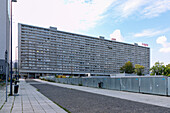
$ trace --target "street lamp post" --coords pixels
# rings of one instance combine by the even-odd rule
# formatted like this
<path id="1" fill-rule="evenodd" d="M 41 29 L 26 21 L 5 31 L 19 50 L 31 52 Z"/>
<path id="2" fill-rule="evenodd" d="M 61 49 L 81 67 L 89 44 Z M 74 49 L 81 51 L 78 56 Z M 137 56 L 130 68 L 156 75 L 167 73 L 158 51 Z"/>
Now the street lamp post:
<path id="1" fill-rule="evenodd" d="M 11 0 L 11 67 L 10 80 L 10 95 L 14 94 L 12 92 L 12 2 L 17 2 L 17 0 Z"/>
<path id="2" fill-rule="evenodd" d="M 18 59 L 18 55 L 17 57 L 18 51 L 18 46 L 16 46 L 15 51 L 15 60 L 16 66 L 15 64 L 16 70 L 16 80 L 19 80 L 19 68 L 18 70 L 19 67 L 18 62 L 19 64 Z"/>
<path id="3" fill-rule="evenodd" d="M 6 49 L 5 54 L 5 61 L 6 73 L 6 103 L 7 101 L 7 93 L 8 89 L 7 91 L 8 79 L 8 53 Z"/>

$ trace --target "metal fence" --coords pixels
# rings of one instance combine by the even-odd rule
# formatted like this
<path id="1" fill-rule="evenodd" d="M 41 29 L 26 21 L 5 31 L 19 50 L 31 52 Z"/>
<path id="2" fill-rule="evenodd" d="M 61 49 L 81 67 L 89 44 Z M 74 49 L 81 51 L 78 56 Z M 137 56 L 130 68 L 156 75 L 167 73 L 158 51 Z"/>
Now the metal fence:
<path id="1" fill-rule="evenodd" d="M 141 78 L 140 92 L 145 93 L 157 94 L 162 95 L 167 95 L 167 89 L 168 87 L 167 86 L 168 78 L 162 77 L 153 77 L 155 78 L 151 77 L 153 78 Z"/>
<path id="2" fill-rule="evenodd" d="M 169 95 L 170 97 L 170 77 L 126 77 L 108 78 L 64 78 L 46 77 L 41 77 L 48 80 L 53 81 L 60 83 L 75 85 L 77 85 L 91 87 L 101 88 L 114 90 L 127 91 L 133 92 L 146 93 L 150 94 L 165 95 Z"/>

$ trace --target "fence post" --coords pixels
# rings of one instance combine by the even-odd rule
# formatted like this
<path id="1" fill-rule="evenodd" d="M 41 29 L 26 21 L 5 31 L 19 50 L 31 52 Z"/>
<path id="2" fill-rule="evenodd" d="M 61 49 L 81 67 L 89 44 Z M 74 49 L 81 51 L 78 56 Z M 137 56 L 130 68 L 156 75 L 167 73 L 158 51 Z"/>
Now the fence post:
<path id="1" fill-rule="evenodd" d="M 120 78 L 120 90 L 121 92 L 122 82 L 122 78 Z"/>
<path id="2" fill-rule="evenodd" d="M 7 101 L 7 91 L 8 79 L 8 63 L 7 59 L 8 61 L 7 55 L 8 57 L 8 53 L 6 49 L 5 54 L 5 65 L 6 69 L 5 67 L 6 71 L 6 103 Z"/>
<path id="3" fill-rule="evenodd" d="M 166 94 L 168 97 L 168 77 L 166 77 Z"/>
<path id="4" fill-rule="evenodd" d="M 141 82 L 141 77 L 139 77 L 139 92 L 140 94 L 140 90 Z"/>

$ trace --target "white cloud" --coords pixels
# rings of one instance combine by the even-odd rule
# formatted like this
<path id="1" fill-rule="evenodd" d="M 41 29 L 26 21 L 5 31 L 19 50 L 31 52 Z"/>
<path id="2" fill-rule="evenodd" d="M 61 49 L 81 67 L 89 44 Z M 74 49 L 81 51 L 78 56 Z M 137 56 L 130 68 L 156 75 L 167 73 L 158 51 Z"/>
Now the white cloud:
<path id="1" fill-rule="evenodd" d="M 155 0 L 157 1 L 154 0 L 154 2 L 152 2 L 152 5 L 150 5 L 144 8 L 144 9 L 142 13 L 147 17 L 151 18 L 152 17 L 159 16 L 159 14 L 160 14 L 169 10 L 170 10 L 170 0 Z"/>
<path id="2" fill-rule="evenodd" d="M 156 41 L 158 44 L 162 44 L 166 43 L 167 39 L 165 36 L 160 36 L 162 37 L 158 37 Z"/>
<path id="3" fill-rule="evenodd" d="M 162 37 L 158 37 L 156 41 L 157 43 L 162 45 L 164 47 L 160 48 L 160 50 L 158 51 L 165 53 L 169 53 L 170 51 L 170 43 L 168 41 L 167 43 L 167 38 L 164 36 L 160 36 Z"/>
<path id="4" fill-rule="evenodd" d="M 160 34 L 162 34 L 169 31 L 170 29 L 159 30 L 151 29 L 146 29 L 142 31 L 142 32 L 134 34 L 134 37 L 151 37 L 156 36 Z"/>
<path id="5" fill-rule="evenodd" d="M 119 12 L 121 15 L 121 17 L 127 17 L 132 14 L 136 11 L 139 10 L 137 9 L 147 3 L 147 0 L 143 1 L 145 0 L 128 0 L 125 2 L 120 4 L 117 8 L 117 10 L 121 11 Z"/>
<path id="6" fill-rule="evenodd" d="M 158 51 L 165 53 L 169 53 L 170 51 L 170 47 L 166 47 L 168 48 L 160 48 L 160 50 Z"/>
<path id="7" fill-rule="evenodd" d="M 113 8 L 115 14 L 116 12 L 116 15 L 114 16 L 118 17 L 125 18 L 132 15 L 134 16 L 135 15 L 140 15 L 141 17 L 150 18 L 158 16 L 162 13 L 166 12 L 166 11 L 170 10 L 170 0 L 123 0 L 116 2 Z"/>
<path id="8" fill-rule="evenodd" d="M 61 0 L 21 0 L 16 3 L 14 7 L 15 15 L 15 20 L 24 23 L 33 24 L 43 26 L 50 26 L 48 25 L 59 27 L 57 28 L 72 31 L 88 30 L 96 25 L 98 21 L 100 21 L 104 16 L 103 14 L 111 4 L 114 0 L 108 0 L 104 2 L 102 1 L 104 0 L 67 0 L 69 1 Z"/>
<path id="9" fill-rule="evenodd" d="M 115 41 L 123 42 L 124 40 L 122 35 L 121 34 L 120 30 L 118 29 L 116 29 L 111 35 L 110 33 L 110 38 L 113 38 L 117 40 Z"/>

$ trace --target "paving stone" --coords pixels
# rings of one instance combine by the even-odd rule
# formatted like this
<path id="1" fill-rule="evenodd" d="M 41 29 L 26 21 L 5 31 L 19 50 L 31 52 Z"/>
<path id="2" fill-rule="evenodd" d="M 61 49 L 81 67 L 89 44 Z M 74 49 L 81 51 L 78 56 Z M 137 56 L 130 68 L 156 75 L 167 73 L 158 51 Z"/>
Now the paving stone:
<path id="1" fill-rule="evenodd" d="M 10 110 L 6 110 L 2 109 L 1 111 L 0 109 L 0 113 L 10 113 Z"/>
<path id="2" fill-rule="evenodd" d="M 23 111 L 23 113 L 34 113 L 34 111 L 30 111 L 26 110 L 27 111 Z"/>
<path id="3" fill-rule="evenodd" d="M 13 113 L 22 113 L 22 108 L 21 110 L 17 109 L 13 109 L 12 112 Z"/>
<path id="4" fill-rule="evenodd" d="M 44 110 L 34 110 L 35 113 L 46 113 Z M 48 113 L 48 112 L 47 113 Z M 49 112 L 50 113 L 50 112 Z"/>
<path id="5" fill-rule="evenodd" d="M 11 110 L 12 104 L 13 106 L 13 110 L 12 108 L 12 113 L 56 113 L 56 111 L 60 111 L 57 113 L 62 113 L 62 110 L 64 110 L 60 108 L 50 100 L 39 92 L 38 92 L 36 88 L 35 88 L 29 84 L 24 81 L 26 80 L 21 79 L 19 85 L 19 95 L 17 96 L 9 96 L 8 98 L 8 102 L 6 102 L 2 109 L 1 108 L 0 113 L 10 113 Z M 0 99 L 0 105 L 2 105 L 5 100 L 4 99 Z M 59 108 L 60 109 L 55 109 L 55 108 Z M 13 100 L 14 102 L 14 106 L 13 104 Z M 15 102 L 14 99 L 14 97 L 15 98 Z M 49 106 L 50 105 L 52 106 Z"/>
<path id="6" fill-rule="evenodd" d="M 43 110 L 43 108 L 41 106 L 37 105 L 32 107 L 34 108 L 32 109 L 37 110 Z"/>
<path id="7" fill-rule="evenodd" d="M 45 112 L 48 113 L 56 113 L 54 110 L 50 109 L 45 109 Z"/>
<path id="8" fill-rule="evenodd" d="M 22 111 L 12 111 L 12 113 L 22 113 Z"/>
<path id="9" fill-rule="evenodd" d="M 27 108 L 23 108 L 23 111 L 33 111 L 33 109 L 29 107 Z"/>

